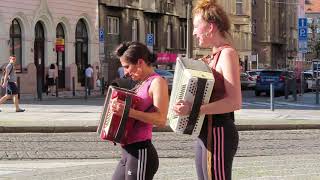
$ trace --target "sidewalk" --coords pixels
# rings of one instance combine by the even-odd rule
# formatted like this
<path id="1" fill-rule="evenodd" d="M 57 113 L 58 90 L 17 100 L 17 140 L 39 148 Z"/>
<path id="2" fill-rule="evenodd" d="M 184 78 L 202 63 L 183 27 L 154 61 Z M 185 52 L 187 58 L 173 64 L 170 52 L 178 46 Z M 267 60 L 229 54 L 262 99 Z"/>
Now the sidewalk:
<path id="1" fill-rule="evenodd" d="M 35 100 L 33 96 L 21 95 L 21 107 L 26 109 L 26 112 L 22 113 L 16 113 L 11 102 L 0 106 L 2 112 L 0 112 L 0 132 L 92 132 L 96 131 L 104 101 L 104 98 L 99 93 L 95 92 L 85 100 L 83 96 L 79 93 L 72 97 L 72 92 L 60 93 L 59 99 L 53 96 L 44 96 L 42 101 Z M 312 109 L 275 109 L 275 112 L 265 108 L 264 109 L 258 108 L 244 109 L 235 112 L 236 124 L 239 130 L 283 129 L 301 129 L 320 128 L 320 105 L 315 105 L 316 108 Z M 309 93 L 300 98 L 296 103 L 305 104 L 315 104 L 311 101 L 315 96 Z M 289 102 L 292 103 L 291 97 L 287 100 L 282 97 L 278 97 L 275 101 L 285 103 Z M 154 131 L 171 131 L 170 127 L 164 128 L 155 128 Z"/>

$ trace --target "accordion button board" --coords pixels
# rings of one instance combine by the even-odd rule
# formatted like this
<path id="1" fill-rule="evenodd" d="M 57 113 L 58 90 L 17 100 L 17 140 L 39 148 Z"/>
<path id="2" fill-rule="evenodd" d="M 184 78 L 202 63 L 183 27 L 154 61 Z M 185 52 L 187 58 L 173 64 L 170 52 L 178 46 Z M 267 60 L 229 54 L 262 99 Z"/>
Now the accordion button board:
<path id="1" fill-rule="evenodd" d="M 198 136 L 200 132 L 205 115 L 199 115 L 201 105 L 209 103 L 210 98 L 212 94 L 214 82 L 214 79 L 211 68 L 205 63 L 203 61 L 186 58 L 181 58 L 177 58 L 174 75 L 172 91 L 171 93 L 169 107 L 167 118 L 170 126 L 174 132 L 182 134 L 186 134 Z M 177 116 L 173 110 L 173 106 L 180 100 L 187 101 L 191 103 L 192 107 L 190 115 L 184 116 Z"/>

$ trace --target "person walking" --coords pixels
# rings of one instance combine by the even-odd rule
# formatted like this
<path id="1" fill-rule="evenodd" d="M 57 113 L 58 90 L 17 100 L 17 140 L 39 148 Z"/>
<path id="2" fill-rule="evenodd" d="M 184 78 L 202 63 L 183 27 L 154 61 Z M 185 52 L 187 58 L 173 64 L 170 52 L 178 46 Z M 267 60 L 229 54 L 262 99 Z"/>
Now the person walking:
<path id="1" fill-rule="evenodd" d="M 0 100 L 0 105 L 7 101 L 8 99 L 13 98 L 13 101 L 15 106 L 16 112 L 23 112 L 26 110 L 20 108 L 19 103 L 18 95 L 17 80 L 16 74 L 14 66 L 16 62 L 16 57 L 14 56 L 10 56 L 9 58 L 9 62 L 5 69 L 5 71 L 2 85 L 0 85 L 4 88 L 6 88 L 6 93 Z M 0 111 L 1 113 L 1 109 Z"/>
<path id="2" fill-rule="evenodd" d="M 199 180 L 207 180 L 218 179 L 231 180 L 232 176 L 232 163 L 237 150 L 239 138 L 237 130 L 234 121 L 234 111 L 241 109 L 242 101 L 240 79 L 240 72 L 239 57 L 236 51 L 231 45 L 229 38 L 230 22 L 226 13 L 222 8 L 215 0 L 198 0 L 193 11 L 194 15 L 193 22 L 194 27 L 193 34 L 199 41 L 199 46 L 212 49 L 212 54 L 201 59 L 208 64 L 212 70 L 215 80 L 212 96 L 209 103 L 201 105 L 200 110 L 200 114 L 206 114 L 201 131 L 196 141 L 195 150 L 195 159 L 197 175 Z M 180 116 L 189 115 L 191 108 L 191 103 L 186 101 L 179 101 L 173 107 L 176 114 Z"/>
<path id="3" fill-rule="evenodd" d="M 136 95 L 142 99 L 142 103 L 138 104 L 138 110 L 130 109 L 128 116 L 136 120 L 134 127 L 127 135 L 127 141 L 125 144 L 121 144 L 121 149 L 122 153 L 120 162 L 119 162 L 113 175 L 112 180 L 134 180 L 139 179 L 152 180 L 158 169 L 159 164 L 159 160 L 157 152 L 152 142 L 152 133 L 153 125 L 161 126 L 165 126 L 168 109 L 169 100 L 168 89 L 168 85 L 165 79 L 155 72 L 151 64 L 157 60 L 151 54 L 148 48 L 144 44 L 137 42 L 126 42 L 119 45 L 119 46 L 116 50 L 116 54 L 120 59 L 121 64 L 124 69 L 124 74 L 139 82 L 133 89 L 136 93 Z M 124 101 L 120 102 L 116 100 L 111 104 L 112 111 L 121 117 L 124 107 Z"/>
<path id="4" fill-rule="evenodd" d="M 88 66 L 85 70 L 85 78 L 86 88 L 85 86 L 86 90 L 86 93 L 88 93 L 88 95 L 91 95 L 91 90 L 93 87 L 93 69 L 91 65 L 92 64 L 88 64 Z"/>

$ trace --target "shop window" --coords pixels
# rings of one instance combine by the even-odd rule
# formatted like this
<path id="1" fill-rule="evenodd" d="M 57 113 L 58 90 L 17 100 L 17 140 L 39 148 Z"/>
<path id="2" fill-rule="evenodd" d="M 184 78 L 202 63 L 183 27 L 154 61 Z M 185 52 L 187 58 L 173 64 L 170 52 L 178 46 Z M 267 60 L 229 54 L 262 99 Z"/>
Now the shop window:
<path id="1" fill-rule="evenodd" d="M 10 55 L 14 55 L 16 58 L 16 62 L 15 69 L 16 67 L 16 72 L 22 72 L 22 43 L 21 36 L 22 38 L 21 31 L 21 27 L 17 19 L 15 19 L 11 22 L 10 31 Z"/>

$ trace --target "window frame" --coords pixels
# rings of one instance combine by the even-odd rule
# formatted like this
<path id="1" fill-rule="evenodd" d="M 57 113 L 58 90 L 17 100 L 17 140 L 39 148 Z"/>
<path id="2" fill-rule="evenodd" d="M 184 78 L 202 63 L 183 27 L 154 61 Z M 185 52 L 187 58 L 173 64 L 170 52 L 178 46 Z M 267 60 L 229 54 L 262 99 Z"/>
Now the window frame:
<path id="1" fill-rule="evenodd" d="M 111 16 L 107 16 L 107 34 L 112 35 L 118 35 L 120 34 L 119 30 L 120 32 L 120 19 L 119 17 Z"/>
<path id="2" fill-rule="evenodd" d="M 9 28 L 10 48 L 10 55 L 12 55 L 16 56 L 16 62 L 15 69 L 18 73 L 22 72 L 22 30 L 19 20 L 15 18 L 11 21 L 10 30 Z M 21 43 L 20 44 L 19 50 L 16 51 L 15 44 L 17 41 Z M 15 33 L 16 28 L 18 28 L 19 33 Z M 19 55 L 16 54 L 19 53 Z M 14 24 L 15 23 L 17 24 Z"/>

